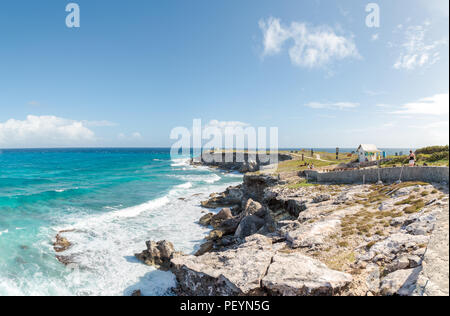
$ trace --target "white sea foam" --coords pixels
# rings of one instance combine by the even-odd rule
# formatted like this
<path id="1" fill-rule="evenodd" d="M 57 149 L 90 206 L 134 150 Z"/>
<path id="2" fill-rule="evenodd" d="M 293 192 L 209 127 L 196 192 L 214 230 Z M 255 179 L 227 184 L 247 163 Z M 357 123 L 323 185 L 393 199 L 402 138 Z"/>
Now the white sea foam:
<path id="1" fill-rule="evenodd" d="M 184 189 L 188 189 L 192 187 L 193 186 L 191 182 L 186 182 L 186 183 L 176 186 L 178 188 Z"/>
<path id="2" fill-rule="evenodd" d="M 143 295 L 160 295 L 169 294 L 168 290 L 175 286 L 175 277 L 169 272 L 163 272 L 139 263 L 133 255 L 145 249 L 145 240 L 168 240 L 174 243 L 176 249 L 189 254 L 196 250 L 209 230 L 197 224 L 203 210 L 199 207 L 200 201 L 205 200 L 211 192 L 223 191 L 227 186 L 238 183 L 239 179 L 228 179 L 225 183 L 217 182 L 222 178 L 214 173 L 206 173 L 202 175 L 184 175 L 185 182 L 175 186 L 165 195 L 142 204 L 126 208 L 113 205 L 102 214 L 92 214 L 74 208 L 69 210 L 69 214 L 59 226 L 42 228 L 38 244 L 32 245 L 30 249 L 40 251 L 39 257 L 50 252 L 52 256 L 47 256 L 50 274 L 37 266 L 32 276 L 20 277 L 12 279 L 0 279 L 0 294 L 7 293 L 11 295 L 129 295 L 135 290 L 140 289 Z M 53 258 L 54 253 L 49 239 L 53 238 L 59 231 L 74 229 L 63 234 L 73 245 L 70 249 L 59 255 L 73 256 L 77 267 L 72 270 L 63 266 Z M 62 271 L 55 275 L 54 271 Z"/>
<path id="3" fill-rule="evenodd" d="M 1 231 L 0 232 L 0 236 L 4 234 L 7 234 L 9 232 L 8 228 L 7 230 Z"/>
<path id="4" fill-rule="evenodd" d="M 189 159 L 183 158 L 179 158 L 177 159 L 173 159 L 172 162 L 174 162 L 170 165 L 173 167 L 179 167 L 189 165 Z"/>

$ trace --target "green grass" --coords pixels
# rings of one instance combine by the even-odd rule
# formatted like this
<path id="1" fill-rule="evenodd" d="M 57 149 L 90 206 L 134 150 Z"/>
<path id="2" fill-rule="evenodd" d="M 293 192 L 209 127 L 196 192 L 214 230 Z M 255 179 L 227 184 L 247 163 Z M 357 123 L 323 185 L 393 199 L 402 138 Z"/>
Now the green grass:
<path id="1" fill-rule="evenodd" d="M 298 189 L 304 187 L 311 187 L 316 186 L 319 184 L 310 183 L 305 179 L 299 182 L 287 185 L 287 188 L 292 189 Z"/>

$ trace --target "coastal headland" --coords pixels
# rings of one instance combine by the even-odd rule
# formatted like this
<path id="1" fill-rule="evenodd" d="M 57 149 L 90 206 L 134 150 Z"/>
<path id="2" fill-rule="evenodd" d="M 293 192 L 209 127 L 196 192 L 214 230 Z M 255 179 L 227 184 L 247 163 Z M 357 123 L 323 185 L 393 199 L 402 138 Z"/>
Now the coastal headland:
<path id="1" fill-rule="evenodd" d="M 141 262 L 175 274 L 178 286 L 173 290 L 176 295 L 213 296 L 242 296 L 265 295 L 298 296 L 324 295 L 343 296 L 409 296 L 448 295 L 448 227 L 449 207 L 448 166 L 434 167 L 390 167 L 385 169 L 380 165 L 367 169 L 354 167 L 354 157 L 347 155 L 334 163 L 326 158 L 310 157 L 296 153 L 282 152 L 279 157 L 280 163 L 276 166 L 264 165 L 247 159 L 240 163 L 195 162 L 191 164 L 244 172 L 243 183 L 214 194 L 200 204 L 208 211 L 199 220 L 199 224 L 212 229 L 194 254 L 188 255 L 176 251 L 170 241 L 147 241 L 147 249 L 135 255 Z M 358 177 L 346 184 L 340 182 L 341 172 L 376 172 L 380 170 L 388 174 L 397 168 L 402 168 L 405 178 L 400 177 L 395 181 L 370 177 L 364 182 Z M 318 182 L 317 174 L 329 175 L 326 182 Z M 313 163 L 317 166 L 312 171 L 309 166 Z M 424 176 L 429 182 L 421 181 Z"/>

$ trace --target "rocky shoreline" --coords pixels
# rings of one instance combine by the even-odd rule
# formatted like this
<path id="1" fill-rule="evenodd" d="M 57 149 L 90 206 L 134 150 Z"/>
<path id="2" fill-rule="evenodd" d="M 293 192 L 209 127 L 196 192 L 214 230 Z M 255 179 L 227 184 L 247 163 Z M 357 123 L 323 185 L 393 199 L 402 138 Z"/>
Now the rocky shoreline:
<path id="1" fill-rule="evenodd" d="M 203 208 L 222 209 L 217 213 L 208 213 L 199 220 L 199 224 L 213 228 L 195 255 L 186 255 L 176 252 L 169 241 L 147 242 L 147 250 L 135 256 L 144 263 L 174 272 L 178 283 L 175 293 L 179 295 L 294 295 L 353 295 L 364 296 L 393 295 L 425 295 L 424 284 L 434 284 L 427 274 L 423 273 L 423 262 L 433 261 L 426 252 L 434 231 L 440 226 L 439 218 L 448 218 L 448 186 L 415 182 L 380 185 L 323 185 L 309 184 L 299 177 L 281 181 L 282 177 L 262 173 L 245 173 L 242 185 L 228 188 L 225 192 L 211 194 L 210 198 L 202 203 Z M 448 281 L 448 257 L 443 270 Z M 228 165 L 226 169 L 234 170 L 243 166 Z M 440 292 L 448 294 L 448 283 Z"/>

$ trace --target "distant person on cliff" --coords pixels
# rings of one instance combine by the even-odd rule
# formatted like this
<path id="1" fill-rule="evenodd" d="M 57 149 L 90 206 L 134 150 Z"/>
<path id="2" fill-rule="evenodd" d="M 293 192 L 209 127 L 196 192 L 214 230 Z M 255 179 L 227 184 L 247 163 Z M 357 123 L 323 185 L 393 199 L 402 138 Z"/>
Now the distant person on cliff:
<path id="1" fill-rule="evenodd" d="M 412 150 L 411 149 L 409 156 L 409 166 L 415 166 L 416 157 Z"/>

